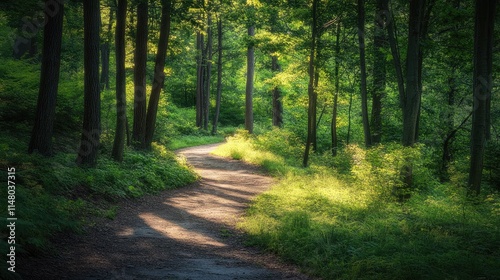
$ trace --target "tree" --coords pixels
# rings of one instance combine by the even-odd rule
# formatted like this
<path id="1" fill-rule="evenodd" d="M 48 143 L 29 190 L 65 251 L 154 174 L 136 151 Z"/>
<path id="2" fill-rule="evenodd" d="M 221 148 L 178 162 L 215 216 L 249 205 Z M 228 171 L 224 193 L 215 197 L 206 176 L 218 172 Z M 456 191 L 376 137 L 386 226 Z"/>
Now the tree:
<path id="1" fill-rule="evenodd" d="M 371 129 L 372 144 L 376 144 L 381 142 L 382 132 L 382 99 L 385 95 L 386 79 L 386 59 L 385 54 L 387 47 L 387 34 L 385 28 L 387 24 L 388 14 L 386 10 L 384 10 L 384 0 L 376 0 L 376 12 L 374 24 L 375 28 L 373 42 L 374 46 L 373 61 L 373 76 L 372 99 L 372 110 L 370 127 Z"/>
<path id="2" fill-rule="evenodd" d="M 245 111 L 245 128 L 249 133 L 253 133 L 253 94 L 254 72 L 255 66 L 254 62 L 255 58 L 255 49 L 253 39 L 255 35 L 255 27 L 252 23 L 252 25 L 248 26 L 248 34 L 250 41 L 247 48 L 247 76 L 246 80 Z"/>
<path id="3" fill-rule="evenodd" d="M 100 0 L 88 0 L 83 2 L 84 16 L 84 107 L 83 128 L 80 146 L 77 158 L 77 164 L 84 166 L 93 166 L 97 163 L 98 147 L 99 149 L 101 128 L 100 121 L 100 96 L 99 73 L 99 51 L 100 39 L 99 30 Z"/>
<path id="4" fill-rule="evenodd" d="M 413 147 L 417 141 L 418 133 L 418 124 L 420 113 L 421 104 L 422 74 L 422 62 L 423 56 L 421 46 L 421 39 L 425 36 L 424 32 L 427 32 L 427 27 L 433 2 L 431 1 L 431 5 L 426 6 L 426 0 L 411 0 L 409 10 L 408 43 L 406 57 L 406 85 L 403 76 L 400 57 L 395 35 L 394 21 L 392 17 L 387 26 L 389 42 L 391 47 L 398 85 L 399 95 L 403 118 L 403 133 L 402 142 L 404 147 Z M 413 176 L 412 166 L 411 162 L 406 162 L 404 166 L 401 174 L 404 179 L 404 188 L 409 188 L 412 186 Z M 384 10 L 388 10 L 388 1 L 384 0 L 381 4 L 384 8 Z M 403 194 L 400 199 L 408 198 L 408 194 Z"/>
<path id="5" fill-rule="evenodd" d="M 155 63 L 155 71 L 153 84 L 148 106 L 146 118 L 146 125 L 145 144 L 148 149 L 150 147 L 152 142 L 154 133 L 158 108 L 160 94 L 164 84 L 165 76 L 164 71 L 166 55 L 169 40 L 171 23 L 171 11 L 172 9 L 171 0 L 162 0 L 162 11 L 160 27 L 160 35 Z"/>
<path id="6" fill-rule="evenodd" d="M 318 12 L 317 14 L 318 6 L 318 0 L 313 0 L 312 5 L 312 14 L 311 37 L 310 48 L 309 63 L 308 72 L 309 76 L 308 91 L 308 124 L 306 145 L 303 160 L 303 165 L 305 168 L 308 164 L 309 153 L 312 145 L 315 152 L 316 148 L 316 114 L 317 98 L 317 94 L 314 87 L 315 83 L 315 61 L 317 41 L 317 37 L 318 28 L 317 24 Z"/>
<path id="7" fill-rule="evenodd" d="M 361 89 L 362 113 L 362 120 L 364 133 L 365 143 L 366 147 L 370 147 L 372 143 L 371 142 L 371 135 L 370 131 L 368 114 L 367 95 L 367 84 L 366 69 L 365 46 L 365 42 L 364 38 L 365 34 L 365 17 L 364 0 L 358 0 L 358 6 L 357 4 L 358 14 L 358 38 L 359 42 L 360 62 L 360 74 L 361 81 L 360 85 Z"/>
<path id="8" fill-rule="evenodd" d="M 205 49 L 205 53 L 204 58 L 205 58 L 204 65 L 205 69 L 203 82 L 204 80 L 204 94 L 203 101 L 204 99 L 203 112 L 204 110 L 203 126 L 204 130 L 208 130 L 209 117 L 210 101 L 210 87 L 211 73 L 213 53 L 212 51 L 213 47 L 213 37 L 211 25 L 212 25 L 211 15 L 212 14 L 208 13 L 207 18 L 207 45 Z"/>
<path id="9" fill-rule="evenodd" d="M 109 20 L 107 28 L 106 37 L 105 42 L 101 46 L 101 76 L 100 81 L 101 85 L 101 89 L 110 89 L 109 79 L 110 49 L 110 44 L 112 36 L 112 29 L 114 14 L 114 9 L 110 5 L 110 11 Z"/>
<path id="10" fill-rule="evenodd" d="M 54 124 L 57 94 L 58 90 L 60 67 L 61 41 L 62 41 L 63 21 L 64 5 L 62 2 L 54 7 L 57 11 L 54 10 L 55 14 L 51 16 L 47 14 L 45 16 L 47 23 L 44 30 L 44 37 L 39 91 L 35 121 L 28 150 L 29 153 L 36 151 L 43 155 L 48 156 L 52 155 L 52 137 Z M 49 5 L 49 0 L 46 0 L 46 5 Z"/>
<path id="11" fill-rule="evenodd" d="M 204 84 L 203 80 L 204 76 L 203 72 L 205 68 L 203 67 L 204 55 L 203 47 L 204 45 L 204 36 L 200 30 L 198 30 L 196 38 L 197 60 L 197 76 L 196 99 L 196 126 L 201 129 L 203 126 L 204 112 L 203 108 L 204 104 Z M 199 19 L 201 20 L 201 15 Z"/>
<path id="12" fill-rule="evenodd" d="M 133 136 L 132 138 L 136 147 L 145 148 L 146 111 L 146 71 L 147 55 L 148 51 L 147 47 L 148 39 L 148 0 L 141 0 L 137 6 L 137 22 L 136 47 L 134 57 L 134 61 L 135 65 L 134 70 L 134 108 L 133 131 Z"/>
<path id="13" fill-rule="evenodd" d="M 272 90 L 272 113 L 273 111 L 272 118 L 272 122 L 273 126 L 280 128 L 283 126 L 283 107 L 281 99 L 281 91 L 279 87 L 275 86 Z M 279 72 L 281 67 L 280 66 L 278 62 L 278 56 L 276 55 L 272 55 L 272 71 L 275 72 Z"/>
<path id="14" fill-rule="evenodd" d="M 469 178 L 468 185 L 469 193 L 479 195 L 481 188 L 481 182 L 485 145 L 489 128 L 488 106 L 490 103 L 492 91 L 492 69 L 493 47 L 493 37 L 496 0 L 486 0 L 482 1 L 476 1 L 475 12 L 474 58 L 473 89 L 473 105 L 471 141 Z"/>
<path id="15" fill-rule="evenodd" d="M 336 26 L 335 39 L 335 69 L 334 71 L 335 87 L 332 116 L 331 125 L 331 131 L 332 153 L 332 157 L 337 155 L 338 146 L 337 125 L 338 98 L 340 90 L 339 86 L 340 78 L 339 80 L 340 48 L 340 29 L 341 25 L 339 21 Z"/>
<path id="16" fill-rule="evenodd" d="M 126 105 L 126 84 L 125 61 L 125 32 L 126 22 L 127 0 L 118 0 L 117 15 L 117 20 L 115 38 L 116 66 L 116 106 L 117 112 L 115 136 L 112 153 L 112 157 L 117 161 L 122 161 L 125 142 L 125 136 L 127 124 Z"/>
<path id="17" fill-rule="evenodd" d="M 222 35 L 222 15 L 219 14 L 219 17 L 217 23 L 217 53 L 218 51 L 217 60 L 217 89 L 216 104 L 214 116 L 213 121 L 212 131 L 212 135 L 215 135 L 217 133 L 217 129 L 220 112 L 221 101 L 222 89 Z"/>

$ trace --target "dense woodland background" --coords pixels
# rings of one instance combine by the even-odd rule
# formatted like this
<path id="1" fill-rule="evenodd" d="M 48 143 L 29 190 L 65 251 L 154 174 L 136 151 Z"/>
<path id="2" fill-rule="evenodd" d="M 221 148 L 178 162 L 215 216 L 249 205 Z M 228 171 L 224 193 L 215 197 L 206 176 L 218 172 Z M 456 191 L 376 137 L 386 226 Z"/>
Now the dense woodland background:
<path id="1" fill-rule="evenodd" d="M 35 255 L 50 249 L 50 237 L 58 231 L 80 231 L 95 216 L 112 218 L 118 210 L 112 202 L 187 184 L 197 178 L 189 166 L 170 151 L 179 147 L 229 140 L 217 153 L 262 165 L 281 180 L 274 189 L 256 200 L 241 227 L 249 234 L 251 242 L 273 251 L 310 273 L 328 279 L 500 279 L 500 107 L 498 99 L 500 12 L 496 0 L 468 1 L 411 0 L 331 1 L 327 0 L 217 1 L 136 0 L 32 1 L 1 1 L 0 6 L 0 161 L 3 181 L 8 167 L 16 167 L 19 225 L 19 249 L 24 255 Z M 1 252 L 6 252 L 7 242 L 0 241 Z M 2 206 L 0 217 L 8 215 Z"/>

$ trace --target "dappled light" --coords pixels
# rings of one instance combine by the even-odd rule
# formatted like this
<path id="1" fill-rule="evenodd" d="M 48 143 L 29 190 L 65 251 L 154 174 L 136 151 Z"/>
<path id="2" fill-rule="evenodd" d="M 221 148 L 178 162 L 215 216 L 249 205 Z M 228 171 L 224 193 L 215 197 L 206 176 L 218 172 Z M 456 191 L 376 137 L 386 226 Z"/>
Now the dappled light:
<path id="1" fill-rule="evenodd" d="M 238 1 L 214 0 L 1 0 L 0 5 L 0 133 L 0 217 L 5 223 L 0 229 L 0 279 L 148 280 L 179 279 L 210 280 L 312 279 L 357 280 L 399 279 L 434 280 L 500 279 L 500 82 L 500 4 L 498 0 L 454 1 L 426 0 L 242 0 Z"/>

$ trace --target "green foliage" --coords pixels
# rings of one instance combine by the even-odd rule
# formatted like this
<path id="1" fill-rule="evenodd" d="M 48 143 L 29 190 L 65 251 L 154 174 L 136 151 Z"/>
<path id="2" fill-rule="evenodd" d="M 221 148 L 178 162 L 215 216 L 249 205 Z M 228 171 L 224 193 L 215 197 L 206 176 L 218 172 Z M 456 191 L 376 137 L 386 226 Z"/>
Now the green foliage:
<path id="1" fill-rule="evenodd" d="M 334 158 L 329 155 L 314 155 L 311 167 L 303 169 L 283 165 L 280 171 L 281 179 L 272 189 L 259 196 L 253 203 L 240 227 L 249 234 L 248 243 L 258 245 L 277 253 L 285 259 L 299 265 L 307 272 L 325 279 L 472 279 L 479 278 L 496 279 L 500 273 L 498 263 L 500 248 L 500 195 L 492 194 L 474 201 L 467 200 L 464 189 L 448 184 L 439 184 L 429 166 L 433 151 L 422 145 L 412 148 L 405 148 L 398 144 L 386 144 L 366 150 L 355 145 L 349 145 Z M 230 156 L 264 166 L 268 170 L 274 169 L 262 163 L 267 159 L 273 159 L 275 164 L 292 160 L 281 156 L 293 155 L 288 146 L 278 146 L 285 138 L 278 138 L 275 134 L 285 135 L 290 132 L 272 132 L 255 137 L 240 132 L 215 152 L 220 155 Z M 404 204 L 396 202 L 392 193 L 393 189 L 401 184 L 400 171 L 404 162 L 409 160 L 412 164 L 416 180 L 412 198 Z"/>

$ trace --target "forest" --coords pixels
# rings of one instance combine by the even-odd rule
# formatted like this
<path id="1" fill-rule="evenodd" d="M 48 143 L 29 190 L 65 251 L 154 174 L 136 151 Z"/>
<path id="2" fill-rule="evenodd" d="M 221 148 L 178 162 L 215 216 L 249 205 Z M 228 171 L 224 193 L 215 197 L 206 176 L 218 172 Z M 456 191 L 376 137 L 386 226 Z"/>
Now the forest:
<path id="1" fill-rule="evenodd" d="M 42 256 L 53 249 L 54 236 L 61 233 L 84 234 L 96 219 L 113 219 L 121 210 L 118 203 L 181 188 L 200 179 L 189 162 L 174 153 L 178 149 L 212 143 L 222 143 L 213 154 L 259 166 L 275 180 L 271 189 L 254 198 L 237 228 L 245 234 L 245 242 L 299 267 L 305 274 L 324 279 L 500 279 L 500 103 L 498 98 L 500 66 L 500 8 L 496 0 L 465 1 L 461 0 L 146 0 L 7 0 L 0 2 L 0 126 L 1 206 L 0 275 L 1 279 L 22 279 L 22 263 L 16 266 L 19 273 L 9 269 L 9 252 L 15 251 L 17 258 Z M 9 225 L 14 217 L 16 226 L 14 242 Z"/>

